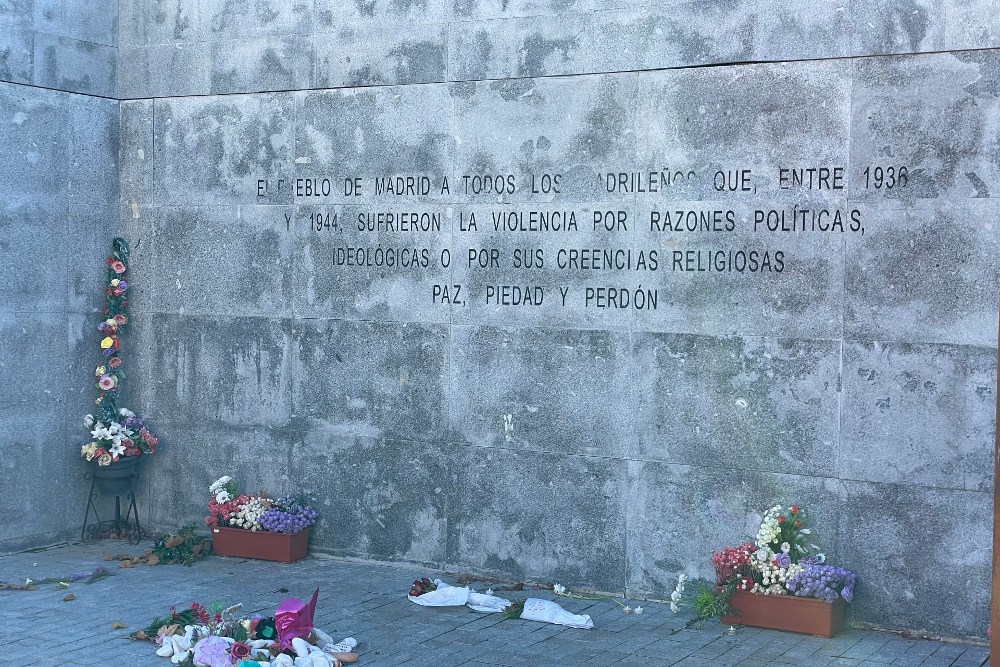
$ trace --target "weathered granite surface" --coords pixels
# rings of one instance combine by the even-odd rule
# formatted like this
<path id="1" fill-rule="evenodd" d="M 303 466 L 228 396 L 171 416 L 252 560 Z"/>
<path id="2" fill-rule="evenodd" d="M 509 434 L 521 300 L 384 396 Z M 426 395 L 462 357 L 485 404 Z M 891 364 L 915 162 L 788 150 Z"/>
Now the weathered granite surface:
<path id="1" fill-rule="evenodd" d="M 32 85 L 117 99 L 117 44 L 118 0 L 79 0 L 68 2 L 53 0 L 10 0 L 0 4 L 0 81 Z"/>
<path id="2" fill-rule="evenodd" d="M 346 556 L 414 562 L 656 597 L 668 596 L 679 573 L 708 578 L 710 550 L 751 537 L 762 510 L 776 502 L 806 505 L 826 553 L 862 576 L 851 620 L 954 635 L 983 636 L 987 614 L 1000 255 L 996 219 L 1000 69 L 995 8 L 968 0 L 626 3 L 620 0 L 200 0 L 123 3 L 16 0 L 0 6 L 0 81 L 0 189 L 18 194 L 0 205 L 0 243 L 8 253 L 0 319 L 7 341 L 0 364 L 30 387 L 9 383 L 1 423 L 24 438 L 3 440 L 5 473 L 36 525 L 0 518 L 0 546 L 39 544 L 75 528 L 83 494 L 75 445 L 53 462 L 46 449 L 54 439 L 78 440 L 80 416 L 89 410 L 93 319 L 106 240 L 117 230 L 133 244 L 132 404 L 157 425 L 165 446 L 144 473 L 143 520 L 162 529 L 202 519 L 206 485 L 223 473 L 278 494 L 305 485 L 317 494 L 322 515 L 313 548 Z M 33 487 L 32 466 L 73 481 L 52 493 Z"/>
<path id="3" fill-rule="evenodd" d="M 78 444 L 85 443 L 81 417 L 93 409 L 93 392 L 90 385 L 96 355 L 93 334 L 102 278 L 99 268 L 118 225 L 118 102 L 0 82 L 0 152 L 5 157 L 0 168 L 0 243 L 4 259 L 0 273 L 0 325 L 5 343 L 0 358 L 5 378 L 0 419 L 4 434 L 0 441 L 0 475 L 4 481 L 4 498 L 0 521 L 0 549 L 7 550 L 54 541 L 80 529 L 86 495 L 79 467 Z"/>

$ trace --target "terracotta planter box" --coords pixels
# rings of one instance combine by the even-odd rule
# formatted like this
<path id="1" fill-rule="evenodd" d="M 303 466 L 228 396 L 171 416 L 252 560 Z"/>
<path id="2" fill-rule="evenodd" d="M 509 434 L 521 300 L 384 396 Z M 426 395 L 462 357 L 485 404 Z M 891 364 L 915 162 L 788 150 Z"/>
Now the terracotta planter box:
<path id="1" fill-rule="evenodd" d="M 830 638 L 843 630 L 846 604 L 840 597 L 832 603 L 812 598 L 798 597 L 787 595 L 758 595 L 745 591 L 737 590 L 730 599 L 730 606 L 733 610 L 740 611 L 739 615 L 721 617 L 724 625 L 743 625 L 801 633 Z"/>
<path id="2" fill-rule="evenodd" d="M 307 554 L 308 540 L 311 528 L 292 534 L 253 531 L 236 528 L 216 527 L 211 529 L 212 533 L 214 553 L 220 556 L 230 556 L 290 563 L 304 558 Z"/>

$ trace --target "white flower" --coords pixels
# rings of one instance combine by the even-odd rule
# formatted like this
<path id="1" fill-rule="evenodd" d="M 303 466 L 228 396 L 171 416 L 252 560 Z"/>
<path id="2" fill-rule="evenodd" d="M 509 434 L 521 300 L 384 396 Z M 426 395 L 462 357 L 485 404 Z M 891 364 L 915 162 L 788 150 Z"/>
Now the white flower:
<path id="1" fill-rule="evenodd" d="M 625 606 L 624 606 L 622 610 L 624 614 L 629 614 L 633 613 L 633 611 L 631 607 L 627 605 Z"/>
<path id="2" fill-rule="evenodd" d="M 108 451 L 113 457 L 117 457 L 122 455 L 125 450 L 125 446 L 120 442 L 116 442 L 110 447 Z"/>
<path id="3" fill-rule="evenodd" d="M 824 553 L 817 553 L 816 556 L 818 562 L 822 564 L 823 563 L 825 563 L 826 559 L 826 557 Z"/>
<path id="4" fill-rule="evenodd" d="M 671 600 L 670 604 L 670 608 L 673 613 L 678 613 L 679 609 L 679 607 L 677 603 Z"/>
<path id="5" fill-rule="evenodd" d="M 791 545 L 787 542 L 783 542 L 780 547 L 780 550 L 784 553 L 789 553 L 791 549 Z"/>
<path id="6" fill-rule="evenodd" d="M 681 600 L 682 596 L 681 592 L 677 590 L 674 590 L 671 594 L 670 598 L 673 603 L 677 603 Z"/>
<path id="7" fill-rule="evenodd" d="M 127 418 L 134 418 L 136 414 L 126 408 L 120 408 L 119 411 L 120 416 Z"/>
<path id="8" fill-rule="evenodd" d="M 100 440 L 110 439 L 110 434 L 106 428 L 102 424 L 98 422 L 95 427 L 91 434 L 95 439 Z"/>
<path id="9" fill-rule="evenodd" d="M 642 614 L 644 609 L 640 606 L 636 606 L 633 611 L 634 614 Z"/>
<path id="10" fill-rule="evenodd" d="M 231 482 L 233 479 L 229 476 L 224 476 L 212 483 L 209 488 L 209 491 L 214 494 Z"/>
<path id="11" fill-rule="evenodd" d="M 121 430 L 121 428 L 119 424 L 113 421 L 107 429 L 108 433 L 113 436 L 119 434 Z"/>
<path id="12" fill-rule="evenodd" d="M 224 489 L 215 494 L 215 498 L 218 503 L 223 503 L 228 502 L 231 498 L 230 494 Z"/>
<path id="13" fill-rule="evenodd" d="M 566 592 L 566 588 L 560 584 L 556 583 L 553 587 L 554 592 L 558 595 L 562 595 Z"/>
<path id="14" fill-rule="evenodd" d="M 803 528 L 798 531 L 802 534 L 806 535 L 810 535 L 812 530 L 807 528 Z"/>
<path id="15" fill-rule="evenodd" d="M 93 427 L 94 423 L 94 419 L 91 414 L 87 414 L 84 419 L 84 426 L 89 429 Z"/>

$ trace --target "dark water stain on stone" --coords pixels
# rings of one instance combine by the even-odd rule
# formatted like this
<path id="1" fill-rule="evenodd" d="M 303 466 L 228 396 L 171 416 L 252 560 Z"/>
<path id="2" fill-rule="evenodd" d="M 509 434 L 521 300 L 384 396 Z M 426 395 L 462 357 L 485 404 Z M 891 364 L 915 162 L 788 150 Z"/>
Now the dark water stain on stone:
<path id="1" fill-rule="evenodd" d="M 625 149 L 628 142 L 623 142 L 623 138 L 627 133 L 630 116 L 627 109 L 617 100 L 618 88 L 614 79 L 606 78 L 600 82 L 596 103 L 588 109 L 585 116 L 584 129 L 573 138 L 570 145 L 570 155 L 575 159 L 591 160 L 606 158 Z"/>
<path id="2" fill-rule="evenodd" d="M 404 42 L 396 46 L 389 51 L 389 55 L 394 58 L 396 63 L 394 68 L 395 82 L 401 84 L 417 82 L 428 82 L 443 81 L 445 77 L 446 61 L 445 47 L 441 44 L 427 41 Z"/>
<path id="3" fill-rule="evenodd" d="M 359 13 L 363 16 L 368 17 L 374 17 L 375 14 L 376 0 L 354 0 Z"/>
<path id="4" fill-rule="evenodd" d="M 460 17 L 466 17 L 472 15 L 478 7 L 478 0 L 455 0 L 453 6 L 455 14 Z"/>
<path id="5" fill-rule="evenodd" d="M 974 172 L 970 171 L 965 174 L 967 178 L 976 190 L 976 198 L 988 198 L 990 195 L 988 187 L 982 179 Z"/>
<path id="6" fill-rule="evenodd" d="M 550 55 L 559 52 L 564 62 L 570 60 L 570 53 L 579 47 L 579 42 L 575 37 L 562 39 L 545 39 L 540 33 L 536 32 L 526 37 L 518 51 L 518 61 L 517 76 L 535 77 L 546 74 L 546 60 Z"/>
<path id="7" fill-rule="evenodd" d="M 367 64 L 359 68 L 353 68 L 348 71 L 347 78 L 347 83 L 350 87 L 376 85 L 384 82 L 380 73 L 373 69 L 371 65 Z"/>
<path id="8" fill-rule="evenodd" d="M 496 81 L 490 84 L 491 89 L 498 92 L 504 101 L 513 101 L 523 97 L 535 88 L 535 82 L 531 79 L 506 79 Z"/>
<path id="9" fill-rule="evenodd" d="M 906 34 L 910 50 L 919 51 L 920 45 L 925 38 L 930 24 L 930 20 L 927 9 L 913 0 L 909 0 L 901 5 L 898 3 L 894 8 L 899 24 Z"/>
<path id="10" fill-rule="evenodd" d="M 479 30 L 474 34 L 469 50 L 469 62 L 465 67 L 464 78 L 477 79 L 487 78 L 494 60 L 493 56 L 494 48 L 488 32 L 484 30 Z"/>

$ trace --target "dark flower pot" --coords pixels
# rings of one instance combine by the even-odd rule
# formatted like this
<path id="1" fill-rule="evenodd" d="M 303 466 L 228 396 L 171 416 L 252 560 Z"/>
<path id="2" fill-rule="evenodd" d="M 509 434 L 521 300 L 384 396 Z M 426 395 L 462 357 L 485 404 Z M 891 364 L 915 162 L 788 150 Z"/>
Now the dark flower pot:
<path id="1" fill-rule="evenodd" d="M 304 558 L 307 553 L 309 535 L 311 527 L 294 534 L 253 531 L 239 528 L 221 527 L 211 527 L 214 553 L 218 556 L 230 556 L 290 563 Z"/>
<path id="2" fill-rule="evenodd" d="M 98 465 L 96 459 L 92 461 L 92 472 L 97 487 L 101 494 L 107 496 L 123 496 L 129 493 L 135 480 L 138 478 L 141 456 L 129 456 L 127 457 L 120 457 L 118 461 L 113 462 L 107 466 Z"/>

